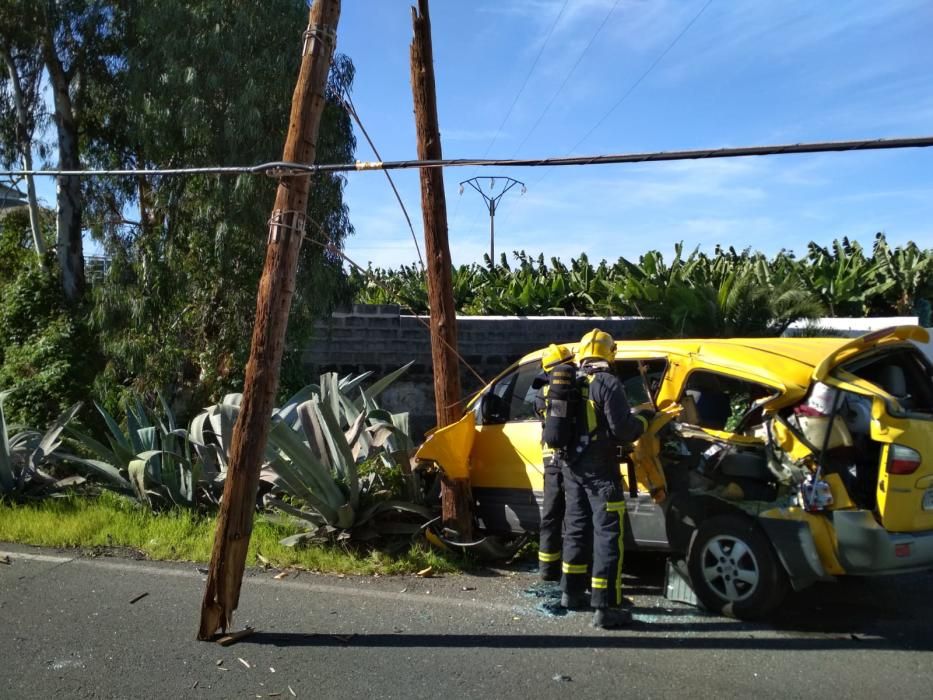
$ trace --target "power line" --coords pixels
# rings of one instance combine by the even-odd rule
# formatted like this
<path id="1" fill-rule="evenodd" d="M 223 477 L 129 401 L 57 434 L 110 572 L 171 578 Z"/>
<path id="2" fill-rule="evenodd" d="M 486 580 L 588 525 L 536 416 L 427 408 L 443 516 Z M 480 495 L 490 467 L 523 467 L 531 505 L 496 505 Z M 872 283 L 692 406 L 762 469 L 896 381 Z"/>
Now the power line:
<path id="1" fill-rule="evenodd" d="M 75 170 L 0 170 L 0 176 L 14 176 L 25 175 L 55 177 L 140 176 L 163 175 L 194 175 L 203 174 L 226 175 L 261 174 L 276 178 L 297 177 L 321 173 L 398 170 L 428 168 L 478 166 L 515 167 L 549 167 L 712 159 L 738 157 L 911 148 L 933 147 L 933 135 L 920 137 L 888 138 L 707 149 L 538 158 L 524 159 L 451 159 L 360 162 L 337 164 L 307 164 L 276 161 L 252 166 L 237 166 L 155 169 Z"/>
<path id="2" fill-rule="evenodd" d="M 547 45 L 567 7 L 570 0 L 565 0 L 563 5 L 551 26 L 521 86 L 511 104 L 506 114 L 485 151 L 483 157 L 487 156 L 513 111 L 520 97 L 523 93 L 529 82 L 531 77 L 534 72 Z"/>
<path id="3" fill-rule="evenodd" d="M 493 137 L 483 153 L 484 158 L 488 155 L 512 113 L 518 101 L 528 84 L 552 35 L 569 4 L 570 0 L 565 0 L 559 12 L 555 18 L 520 88 L 516 94 L 505 116 L 499 125 Z M 462 200 L 458 197 L 453 216 L 455 219 Z"/>
<path id="4" fill-rule="evenodd" d="M 584 135 L 566 154 L 571 154 L 591 136 L 603 123 L 635 90 L 654 69 L 674 47 L 712 3 L 713 0 L 708 0 L 705 4 L 668 45 L 655 59 L 649 67 L 636 79 L 616 102 Z M 535 180 L 534 185 L 538 184 L 548 175 L 547 171 Z"/>
<path id="5" fill-rule="evenodd" d="M 694 16 L 674 39 L 654 61 L 634 82 L 618 100 L 570 150 L 571 152 L 577 149 L 634 91 L 640 84 L 653 70 L 674 47 L 712 3 L 714 0 L 708 0 L 698 13 Z"/>
<path id="6" fill-rule="evenodd" d="M 607 14 L 588 42 L 572 67 L 537 119 L 535 123 L 519 145 L 515 152 L 516 156 L 537 128 L 563 89 L 566 85 L 597 37 L 605 26 L 619 4 L 622 0 L 616 0 Z"/>
<path id="7" fill-rule="evenodd" d="M 425 269 L 424 263 L 414 228 L 412 222 L 398 190 L 390 174 L 386 170 L 385 175 L 390 185 L 401 208 L 411 233 L 422 271 Z M 349 93 L 345 93 L 346 99 L 342 101 L 346 110 L 354 119 L 377 158 L 382 159 L 374 143 L 363 125 L 350 96 Z"/>

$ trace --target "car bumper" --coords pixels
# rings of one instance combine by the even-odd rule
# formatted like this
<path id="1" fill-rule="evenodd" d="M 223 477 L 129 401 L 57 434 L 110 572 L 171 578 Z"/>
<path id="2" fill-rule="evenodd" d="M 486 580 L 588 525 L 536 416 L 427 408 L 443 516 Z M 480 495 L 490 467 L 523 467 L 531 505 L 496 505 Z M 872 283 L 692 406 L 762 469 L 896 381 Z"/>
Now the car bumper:
<path id="1" fill-rule="evenodd" d="M 835 511 L 832 516 L 837 539 L 839 560 L 848 574 L 870 575 L 905 572 L 928 569 L 933 569 L 933 531 L 910 533 L 890 533 L 878 524 L 869 511 Z"/>

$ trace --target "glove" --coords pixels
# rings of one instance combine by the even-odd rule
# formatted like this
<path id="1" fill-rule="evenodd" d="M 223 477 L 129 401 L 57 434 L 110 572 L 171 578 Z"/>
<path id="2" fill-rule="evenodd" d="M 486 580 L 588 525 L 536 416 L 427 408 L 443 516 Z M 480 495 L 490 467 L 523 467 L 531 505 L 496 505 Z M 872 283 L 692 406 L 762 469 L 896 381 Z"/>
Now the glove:
<path id="1" fill-rule="evenodd" d="M 656 413 L 654 410 L 645 408 L 647 409 L 641 409 L 635 412 L 635 415 L 640 417 L 644 419 L 649 425 L 656 415 Z"/>

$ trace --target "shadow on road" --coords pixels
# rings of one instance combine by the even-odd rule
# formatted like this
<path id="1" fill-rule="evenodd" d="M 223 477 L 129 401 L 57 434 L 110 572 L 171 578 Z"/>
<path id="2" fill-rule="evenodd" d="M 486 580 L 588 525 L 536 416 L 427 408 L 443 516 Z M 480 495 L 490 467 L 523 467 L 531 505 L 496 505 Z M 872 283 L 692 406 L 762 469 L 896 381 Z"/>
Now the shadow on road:
<path id="1" fill-rule="evenodd" d="M 835 582 L 818 584 L 799 592 L 791 592 L 771 619 L 759 622 L 744 622 L 716 616 L 691 607 L 679 606 L 664 599 L 664 575 L 666 558 L 662 553 L 634 552 L 626 555 L 624 592 L 653 607 L 635 607 L 632 612 L 643 621 L 631 629 L 641 632 L 637 638 L 597 636 L 571 638 L 582 642 L 569 642 L 563 637 L 541 636 L 541 640 L 553 639 L 552 645 L 660 648 L 685 648 L 832 649 L 863 648 L 933 650 L 933 607 L 928 603 L 933 584 L 933 572 L 866 578 L 844 577 Z M 494 646 L 498 639 L 505 639 L 504 646 L 534 644 L 537 637 L 505 637 L 477 642 Z M 752 638 L 747 635 L 761 632 L 787 636 Z M 723 632 L 747 633 L 745 637 L 722 637 Z M 450 645 L 469 643 L 462 638 Z"/>
<path id="2" fill-rule="evenodd" d="M 685 632 L 694 631 L 694 636 L 657 636 L 653 633 L 660 631 L 656 624 L 630 627 L 626 636 L 615 636 L 611 633 L 580 635 L 523 634 L 509 635 L 405 634 L 361 634 L 349 636 L 340 634 L 256 633 L 242 643 L 288 647 L 329 647 L 334 646 L 380 648 L 490 648 L 508 649 L 555 648 L 573 649 L 588 648 L 649 649 L 756 650 L 835 651 L 898 648 L 889 641 L 881 638 L 868 638 L 857 640 L 847 635 L 842 637 L 768 638 L 755 638 L 747 636 L 696 636 L 693 626 L 666 625 L 663 630 L 681 629 Z M 736 629 L 748 629 L 737 622 Z M 630 635 L 633 630 L 646 634 Z M 921 650 L 932 650 L 933 646 L 928 645 Z"/>

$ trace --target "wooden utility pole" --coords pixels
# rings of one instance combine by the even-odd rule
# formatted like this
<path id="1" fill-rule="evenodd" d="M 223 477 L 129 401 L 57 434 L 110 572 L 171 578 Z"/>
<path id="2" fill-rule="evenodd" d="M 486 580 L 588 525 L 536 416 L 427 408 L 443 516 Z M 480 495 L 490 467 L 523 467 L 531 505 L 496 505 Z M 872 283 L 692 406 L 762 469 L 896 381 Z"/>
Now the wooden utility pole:
<path id="1" fill-rule="evenodd" d="M 437 424 L 441 427 L 457 422 L 462 415 L 458 359 L 456 354 L 457 340 L 456 316 L 453 297 L 445 195 L 442 168 L 422 168 L 420 172 L 421 194 L 427 264 L 427 280 Z M 411 64 L 411 77 L 418 142 L 417 147 L 418 158 L 424 160 L 442 159 L 442 151 L 438 121 L 432 45 L 428 0 L 418 0 L 418 8 L 412 7 L 413 39 L 410 50 Z M 445 479 L 442 485 L 442 519 L 445 527 L 452 529 L 464 540 L 472 539 L 472 498 L 469 479 Z"/>
<path id="2" fill-rule="evenodd" d="M 237 607 L 252 526 L 259 476 L 270 425 L 300 249 L 305 228 L 310 179 L 307 174 L 283 176 L 280 180 L 269 226 L 266 258 L 257 298 L 256 315 L 239 416 L 235 425 L 230 451 L 230 458 L 202 607 L 198 639 L 208 640 L 231 626 L 233 612 Z M 325 87 L 336 40 L 336 29 L 340 12 L 340 0 L 315 0 L 304 36 L 300 71 L 293 96 L 287 137 L 282 159 L 286 162 L 314 163 L 318 131 L 325 100 Z"/>

